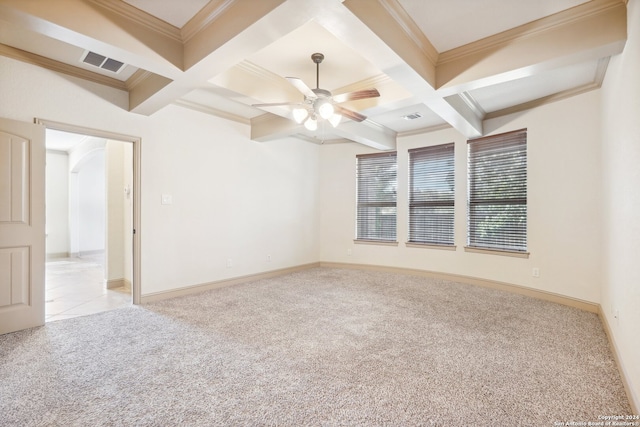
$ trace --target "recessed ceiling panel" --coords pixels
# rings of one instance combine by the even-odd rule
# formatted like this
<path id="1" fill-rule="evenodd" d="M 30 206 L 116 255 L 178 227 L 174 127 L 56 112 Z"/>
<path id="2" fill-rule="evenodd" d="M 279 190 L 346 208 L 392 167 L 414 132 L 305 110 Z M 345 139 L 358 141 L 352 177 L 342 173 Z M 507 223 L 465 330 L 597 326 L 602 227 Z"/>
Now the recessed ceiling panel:
<path id="1" fill-rule="evenodd" d="M 237 94 L 234 94 L 222 88 L 211 87 L 198 89 L 192 91 L 180 98 L 181 100 L 203 106 L 209 107 L 213 109 L 222 111 L 239 117 L 252 118 L 264 114 L 264 111 L 248 106 L 243 103 L 243 99 L 237 99 Z"/>
<path id="2" fill-rule="evenodd" d="M 485 112 L 489 113 L 531 101 L 592 83 L 595 79 L 598 67 L 598 61 L 591 61 L 541 73 L 533 76 L 519 79 L 496 85 L 474 90 L 469 92 L 471 96 L 482 108 Z"/>
<path id="3" fill-rule="evenodd" d="M 320 25 L 315 22 L 311 21 L 268 46 L 247 59 L 251 62 L 277 75 L 284 77 L 297 77 L 301 79 L 311 88 L 316 88 L 316 65 L 311 59 L 311 55 L 316 52 L 323 53 L 325 57 L 320 66 L 320 87 L 331 91 L 382 74 L 379 70 L 352 49 L 340 41 Z"/>
<path id="4" fill-rule="evenodd" d="M 207 4 L 211 0 L 182 0 L 178 1 L 160 0 L 123 0 L 124 2 L 145 12 L 155 16 L 160 19 L 180 29 Z"/>
<path id="5" fill-rule="evenodd" d="M 549 1 L 527 0 L 456 0 L 452 1 L 434 0 L 397 0 L 434 46 L 438 52 L 443 52 L 478 40 L 519 26 L 587 2 L 587 0 L 559 0 Z"/>
<path id="6" fill-rule="evenodd" d="M 447 123 L 424 104 L 417 104 L 381 114 L 375 115 L 375 122 L 395 131 L 399 133 L 406 132 L 418 129 L 424 129 L 440 125 Z"/>

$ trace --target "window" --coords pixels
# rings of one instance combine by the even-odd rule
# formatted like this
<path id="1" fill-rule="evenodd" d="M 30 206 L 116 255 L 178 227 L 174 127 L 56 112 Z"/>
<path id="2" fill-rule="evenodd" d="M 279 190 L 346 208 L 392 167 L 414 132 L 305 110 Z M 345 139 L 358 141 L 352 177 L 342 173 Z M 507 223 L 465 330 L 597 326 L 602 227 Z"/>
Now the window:
<path id="1" fill-rule="evenodd" d="M 471 140 L 468 144 L 468 246 L 474 248 L 519 252 L 527 252 L 527 155 L 526 144 L 527 134 L 525 129 L 504 134 Z"/>
<path id="2" fill-rule="evenodd" d="M 397 182 L 397 156 L 394 152 L 365 155 L 356 156 L 357 164 L 357 232 L 356 239 L 361 240 L 387 241 L 396 242 L 396 204 Z"/>
<path id="3" fill-rule="evenodd" d="M 454 168 L 454 143 L 409 150 L 409 243 L 417 243 L 439 245 L 454 245 L 454 199 L 455 191 Z"/>

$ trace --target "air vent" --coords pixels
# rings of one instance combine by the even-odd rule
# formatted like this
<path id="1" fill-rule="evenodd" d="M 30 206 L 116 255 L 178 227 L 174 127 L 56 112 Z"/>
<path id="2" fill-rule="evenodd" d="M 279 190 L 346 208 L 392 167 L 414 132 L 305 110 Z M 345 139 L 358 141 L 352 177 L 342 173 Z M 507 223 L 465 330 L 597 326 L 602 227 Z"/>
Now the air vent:
<path id="1" fill-rule="evenodd" d="M 417 112 L 403 116 L 404 119 L 407 120 L 414 120 L 422 117 L 422 115 L 420 113 Z"/>
<path id="2" fill-rule="evenodd" d="M 84 56 L 81 60 L 84 63 L 106 70 L 114 73 L 118 73 L 123 69 L 125 64 L 121 62 L 90 51 L 87 51 Z"/>

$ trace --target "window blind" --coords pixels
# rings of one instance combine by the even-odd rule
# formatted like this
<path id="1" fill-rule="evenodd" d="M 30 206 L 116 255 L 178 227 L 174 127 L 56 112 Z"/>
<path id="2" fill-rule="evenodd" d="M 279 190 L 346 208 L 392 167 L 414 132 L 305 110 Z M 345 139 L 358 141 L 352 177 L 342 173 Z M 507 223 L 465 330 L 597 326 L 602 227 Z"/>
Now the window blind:
<path id="1" fill-rule="evenodd" d="M 356 239 L 363 240 L 396 241 L 397 185 L 397 153 L 380 153 L 356 156 L 357 198 Z"/>
<path id="2" fill-rule="evenodd" d="M 525 252 L 527 247 L 527 133 L 525 129 L 508 133 L 472 140 L 468 144 L 468 246 L 473 247 L 508 251 Z"/>
<path id="3" fill-rule="evenodd" d="M 408 242 L 441 245 L 454 245 L 454 210 L 455 192 L 454 169 L 454 143 L 446 144 L 409 150 L 409 233 Z"/>

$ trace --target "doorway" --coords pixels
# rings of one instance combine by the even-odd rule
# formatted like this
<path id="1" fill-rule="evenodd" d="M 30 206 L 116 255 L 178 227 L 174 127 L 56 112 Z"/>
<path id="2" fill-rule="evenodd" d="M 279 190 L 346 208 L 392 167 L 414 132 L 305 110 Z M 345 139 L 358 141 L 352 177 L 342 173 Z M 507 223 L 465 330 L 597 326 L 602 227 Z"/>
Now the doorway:
<path id="1" fill-rule="evenodd" d="M 130 305 L 139 301 L 139 243 L 135 232 L 139 218 L 138 169 L 139 155 L 139 139 L 62 125 L 43 122 L 46 127 L 46 228 L 45 315 L 48 322 L 96 313 Z"/>

